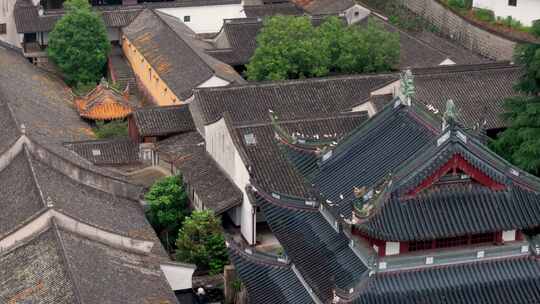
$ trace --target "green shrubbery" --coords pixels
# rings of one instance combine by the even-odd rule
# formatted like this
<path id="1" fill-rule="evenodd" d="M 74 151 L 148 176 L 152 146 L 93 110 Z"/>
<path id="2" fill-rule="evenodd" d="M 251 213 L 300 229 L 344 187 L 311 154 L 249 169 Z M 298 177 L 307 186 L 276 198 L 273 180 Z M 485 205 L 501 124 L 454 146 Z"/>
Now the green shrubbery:
<path id="1" fill-rule="evenodd" d="M 539 118 L 540 108 L 540 44 L 529 44 L 518 45 L 515 51 L 515 62 L 524 66 L 524 72 L 521 78 L 514 87 L 521 96 L 510 98 L 505 102 L 505 117 L 509 127 L 498 136 L 496 140 L 490 143 L 490 147 L 509 161 L 527 171 L 536 175 L 540 175 L 540 122 Z M 540 21 L 535 21 L 530 32 L 540 38 Z"/>
<path id="2" fill-rule="evenodd" d="M 246 74 L 249 80 L 280 80 L 324 76 L 330 73 L 356 73 L 388 71 L 398 64 L 400 51 L 399 34 L 386 31 L 376 24 L 371 22 L 365 27 L 352 26 L 348 28 L 338 17 L 329 17 L 318 27 L 314 27 L 309 17 L 275 16 L 265 20 L 264 26 L 257 38 L 258 46 L 247 68 Z"/>
<path id="3" fill-rule="evenodd" d="M 493 11 L 492 10 L 477 8 L 476 7 L 473 11 L 474 16 L 479 20 L 481 21 L 488 22 L 492 22 L 495 20 L 495 16 Z"/>
<path id="4" fill-rule="evenodd" d="M 447 2 L 448 6 L 449 6 L 457 10 L 470 10 L 472 7 L 472 0 L 448 0 Z"/>
<path id="5" fill-rule="evenodd" d="M 128 130 L 127 121 L 123 120 L 114 120 L 109 122 L 99 121 L 96 122 L 96 127 L 93 128 L 94 133 L 98 139 L 108 139 L 113 138 L 128 137 Z"/>
<path id="6" fill-rule="evenodd" d="M 207 210 L 195 211 L 190 216 L 185 218 L 184 224 L 180 230 L 176 244 L 178 248 L 177 255 L 178 260 L 190 263 L 194 263 L 201 269 L 209 269 L 211 274 L 216 274 L 221 273 L 225 265 L 228 264 L 228 256 L 224 238 L 222 231 L 220 219 L 214 215 L 213 211 Z"/>

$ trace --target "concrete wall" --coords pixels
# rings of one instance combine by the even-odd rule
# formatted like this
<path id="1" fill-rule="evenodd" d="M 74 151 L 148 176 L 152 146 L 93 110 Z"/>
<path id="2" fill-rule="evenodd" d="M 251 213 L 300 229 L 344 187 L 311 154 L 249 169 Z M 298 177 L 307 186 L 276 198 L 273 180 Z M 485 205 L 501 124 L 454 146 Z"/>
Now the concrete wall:
<path id="1" fill-rule="evenodd" d="M 179 264 L 178 265 L 166 264 L 162 264 L 160 267 L 166 278 L 170 286 L 173 291 L 177 290 L 192 289 L 192 277 L 195 270 L 195 265 L 187 265 L 183 266 Z"/>
<path id="2" fill-rule="evenodd" d="M 223 24 L 223 19 L 240 18 L 246 18 L 242 4 L 231 4 L 229 5 L 214 5 L 194 7 L 184 7 L 159 9 L 157 10 L 177 18 L 191 28 L 196 33 L 215 33 L 219 32 Z M 189 16 L 190 21 L 185 21 L 185 16 Z"/>
<path id="3" fill-rule="evenodd" d="M 456 41 L 464 47 L 475 51 L 487 57 L 498 60 L 511 60 L 512 58 L 515 42 L 494 34 L 475 26 L 446 8 L 435 0 L 403 0 L 402 3 L 412 11 L 431 22 L 441 30 L 443 34 Z"/>
<path id="4" fill-rule="evenodd" d="M 240 155 L 235 146 L 230 133 L 223 118 L 212 124 L 205 126 L 206 146 L 207 151 L 214 159 L 243 193 L 243 202 L 232 214 L 231 218 L 236 224 L 241 226 L 241 232 L 246 241 L 250 244 L 254 244 L 256 230 L 255 223 L 255 209 L 251 204 L 245 190 L 246 186 L 250 183 L 249 173 Z"/>
<path id="5" fill-rule="evenodd" d="M 540 19 L 540 1 L 536 0 L 516 0 L 516 6 L 508 6 L 509 0 L 473 0 L 473 6 L 479 8 L 483 8 L 492 10 L 496 16 L 504 17 L 511 16 L 515 19 L 519 20 L 523 25 L 530 26 L 534 20 Z"/>
<path id="6" fill-rule="evenodd" d="M 21 47 L 22 35 L 17 33 L 13 13 L 13 11 L 16 0 L 0 0 L 0 24 L 7 24 L 7 30 L 6 34 L 0 34 L 0 41 L 6 42 L 8 44 L 19 48 Z"/>
<path id="7" fill-rule="evenodd" d="M 142 88 L 143 93 L 154 103 L 161 106 L 180 104 L 183 103 L 181 99 L 177 97 L 173 91 L 169 87 L 166 82 L 162 80 L 156 71 L 128 39 L 124 36 L 122 39 L 122 48 L 125 56 L 128 60 L 133 70 L 139 84 Z"/>

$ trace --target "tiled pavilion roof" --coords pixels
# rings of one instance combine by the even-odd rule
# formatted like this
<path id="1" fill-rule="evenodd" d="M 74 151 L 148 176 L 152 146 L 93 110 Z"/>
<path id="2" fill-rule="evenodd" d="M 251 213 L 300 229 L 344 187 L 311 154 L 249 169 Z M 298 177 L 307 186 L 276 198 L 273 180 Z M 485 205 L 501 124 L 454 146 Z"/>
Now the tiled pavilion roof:
<path id="1" fill-rule="evenodd" d="M 95 88 L 89 92 L 84 96 L 75 97 L 75 105 L 81 116 L 82 117 L 93 120 L 104 120 L 125 119 L 133 110 L 133 109 L 128 100 L 128 92 L 121 93 L 109 86 L 106 82 L 102 82 Z"/>

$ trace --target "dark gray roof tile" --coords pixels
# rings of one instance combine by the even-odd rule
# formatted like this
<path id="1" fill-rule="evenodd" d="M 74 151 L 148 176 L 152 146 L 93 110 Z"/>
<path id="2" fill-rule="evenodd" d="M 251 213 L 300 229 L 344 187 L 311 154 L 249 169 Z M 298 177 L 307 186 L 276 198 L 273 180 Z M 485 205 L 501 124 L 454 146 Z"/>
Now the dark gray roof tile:
<path id="1" fill-rule="evenodd" d="M 179 105 L 181 106 L 151 107 L 140 108 L 136 110 L 132 114 L 140 135 L 143 136 L 163 136 L 177 133 L 193 131 L 195 128 L 189 109 L 189 105 Z"/>
<path id="2" fill-rule="evenodd" d="M 182 174 L 184 181 L 192 187 L 203 206 L 202 207 L 214 210 L 215 213 L 220 214 L 242 203 L 243 197 L 242 192 L 238 188 L 220 168 L 210 155 L 206 152 L 203 138 L 196 132 L 191 132 L 174 136 L 162 141 L 158 145 L 158 150 L 162 158 L 168 162 L 173 162 L 176 167 Z"/>
<path id="3" fill-rule="evenodd" d="M 49 229 L 29 241 L 10 251 L 0 254 L 0 299 L 0 303 L 28 303 L 51 304 L 68 304 L 79 303 L 76 290 L 74 284 L 71 279 L 66 265 L 63 256 L 62 248 L 58 242 L 53 230 Z"/>

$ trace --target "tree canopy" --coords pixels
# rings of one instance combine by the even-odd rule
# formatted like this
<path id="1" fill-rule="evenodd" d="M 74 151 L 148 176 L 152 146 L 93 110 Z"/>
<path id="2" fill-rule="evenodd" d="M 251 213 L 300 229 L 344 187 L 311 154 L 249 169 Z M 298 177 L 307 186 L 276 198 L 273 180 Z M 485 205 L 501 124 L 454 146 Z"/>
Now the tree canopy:
<path id="1" fill-rule="evenodd" d="M 214 215 L 213 211 L 209 210 L 195 211 L 190 216 L 186 218 L 178 236 L 177 243 L 177 259 L 189 263 L 194 263 L 202 269 L 209 269 L 212 274 L 222 273 L 223 268 L 228 262 L 228 256 L 224 238 L 222 231 L 220 219 Z"/>
<path id="2" fill-rule="evenodd" d="M 90 83 L 96 83 L 102 76 L 103 69 L 107 60 L 107 56 L 111 48 L 107 35 L 107 31 L 104 23 L 100 16 L 92 10 L 87 0 L 67 0 L 64 4 L 66 13 L 55 25 L 49 36 L 47 52 L 49 56 L 62 72 L 67 83 L 71 85 L 78 85 Z"/>
<path id="3" fill-rule="evenodd" d="M 398 63 L 400 51 L 399 37 L 397 33 L 387 32 L 374 22 L 369 22 L 367 26 L 346 26 L 340 18 L 334 16 L 326 18 L 320 26 L 314 27 L 309 17 L 275 16 L 266 19 L 263 27 L 257 38 L 257 48 L 247 67 L 246 74 L 249 80 L 280 80 L 323 76 L 333 73 L 355 73 L 388 71 Z"/>
<path id="4" fill-rule="evenodd" d="M 160 236 L 164 244 L 170 247 L 174 242 L 177 233 L 185 218 L 189 214 L 188 199 L 187 194 L 184 187 L 181 175 L 166 177 L 155 182 L 145 196 L 145 199 L 149 205 L 149 209 L 147 213 L 149 220 L 154 228 Z M 174 233 L 170 238 L 169 235 L 170 232 Z"/>
<path id="5" fill-rule="evenodd" d="M 495 151 L 508 160 L 519 167 L 536 175 L 540 175 L 540 44 L 524 44 L 517 47 L 514 54 L 516 63 L 524 65 L 524 74 L 514 88 L 522 95 L 512 98 L 505 101 L 505 111 L 504 116 L 508 124 L 508 128 L 497 137 L 490 145 Z M 536 21 L 533 25 L 532 32 L 540 38 L 540 21 Z"/>

